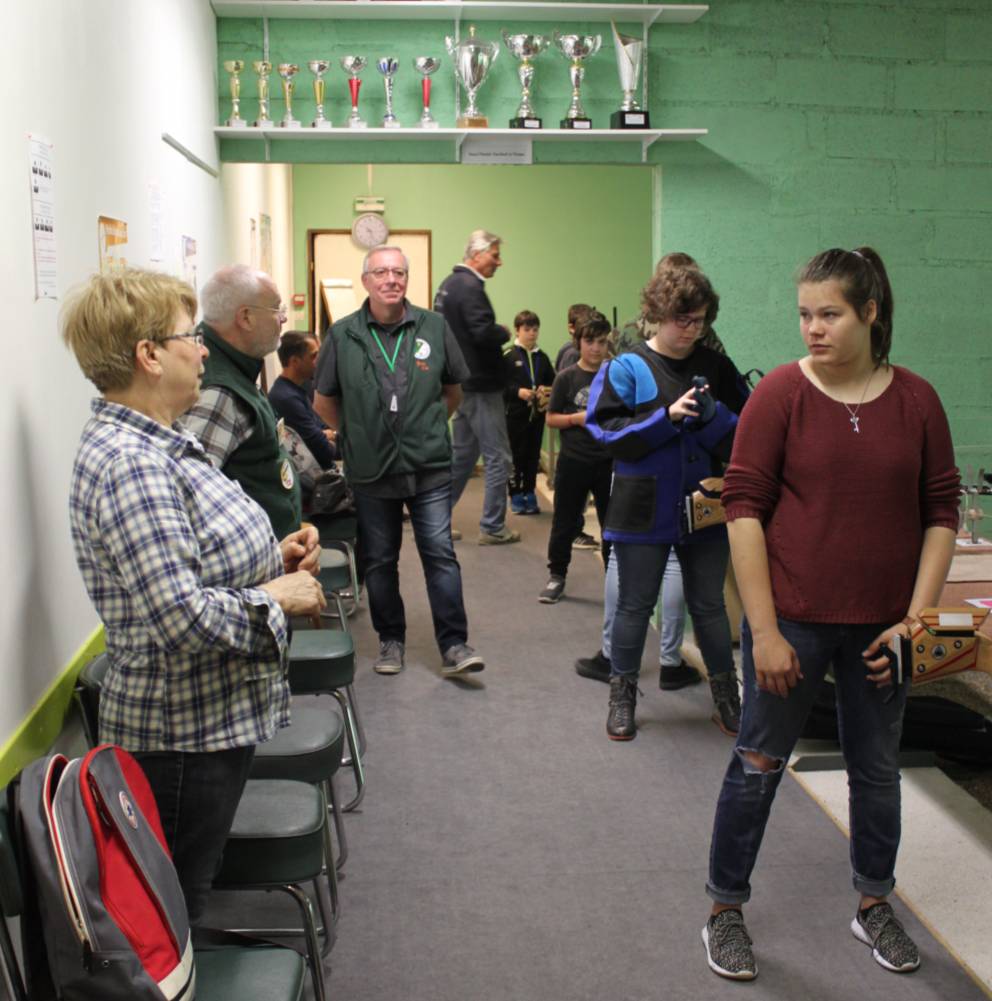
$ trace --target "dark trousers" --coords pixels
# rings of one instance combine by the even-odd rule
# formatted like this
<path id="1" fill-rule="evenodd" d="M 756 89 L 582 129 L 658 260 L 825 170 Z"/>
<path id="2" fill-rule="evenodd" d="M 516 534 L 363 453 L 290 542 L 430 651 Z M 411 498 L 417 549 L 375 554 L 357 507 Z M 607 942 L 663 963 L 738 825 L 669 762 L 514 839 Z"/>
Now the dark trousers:
<path id="1" fill-rule="evenodd" d="M 535 492 L 545 420 L 545 414 L 535 414 L 529 409 L 522 415 L 508 411 L 507 416 L 507 427 L 513 461 L 513 471 L 509 484 L 509 495 Z"/>
<path id="2" fill-rule="evenodd" d="M 588 494 L 592 493 L 598 517 L 602 526 L 605 522 L 612 480 L 612 464 L 610 460 L 595 462 L 584 462 L 563 453 L 558 459 L 555 475 L 554 509 L 548 547 L 548 563 L 550 574 L 564 578 L 567 574 L 572 554 L 572 544 L 582 526 L 582 515 Z M 608 560 L 610 544 L 603 538 L 602 547 L 604 561 Z"/>
<path id="3" fill-rule="evenodd" d="M 145 773 L 155 798 L 164 832 L 186 901 L 190 924 L 195 926 L 202 918 L 213 881 L 219 869 L 223 852 L 253 759 L 255 748 L 251 746 L 213 752 L 183 752 L 175 751 L 133 752 Z"/>
<path id="4" fill-rule="evenodd" d="M 402 514 L 404 506 L 409 510 L 411 523 L 424 574 L 437 644 L 442 654 L 452 646 L 467 642 L 467 622 L 463 599 L 461 572 L 451 540 L 451 483 L 405 498 L 381 498 L 354 491 L 359 527 L 359 548 L 365 570 L 365 582 L 373 625 L 381 641 L 392 640 L 405 642 L 406 627 L 405 610 L 400 592 L 398 563 L 402 539 Z"/>

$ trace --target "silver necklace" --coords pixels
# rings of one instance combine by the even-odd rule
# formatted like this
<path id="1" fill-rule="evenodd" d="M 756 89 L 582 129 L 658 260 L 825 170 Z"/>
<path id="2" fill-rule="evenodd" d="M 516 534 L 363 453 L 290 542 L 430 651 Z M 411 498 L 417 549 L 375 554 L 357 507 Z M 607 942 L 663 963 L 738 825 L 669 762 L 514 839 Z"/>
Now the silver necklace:
<path id="1" fill-rule="evenodd" d="M 852 425 L 854 433 L 860 433 L 858 412 L 859 412 L 864 401 L 870 383 L 877 369 L 873 369 L 870 374 L 866 382 L 860 399 L 856 407 L 852 408 L 847 404 L 840 400 L 849 414 L 849 420 Z"/>

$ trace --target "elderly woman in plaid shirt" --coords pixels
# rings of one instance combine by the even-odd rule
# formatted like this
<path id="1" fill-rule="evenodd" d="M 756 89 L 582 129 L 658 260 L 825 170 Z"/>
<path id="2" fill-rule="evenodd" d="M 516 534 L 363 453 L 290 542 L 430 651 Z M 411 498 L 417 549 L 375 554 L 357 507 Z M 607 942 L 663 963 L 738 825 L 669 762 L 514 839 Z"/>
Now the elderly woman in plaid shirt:
<path id="1" fill-rule="evenodd" d="M 71 480 L 70 515 L 75 554 L 88 592 L 104 625 L 110 666 L 101 695 L 99 739 L 128 748 L 139 760 L 149 777 L 187 901 L 191 923 L 200 919 L 257 744 L 289 722 L 289 692 L 285 674 L 289 617 L 318 612 L 325 599 L 314 576 L 320 560 L 315 529 L 299 530 L 278 543 L 264 511 L 210 462 L 199 443 L 177 420 L 197 400 L 206 348 L 193 326 L 197 303 L 191 287 L 165 274 L 131 270 L 92 278 L 73 294 L 62 315 L 63 336 L 83 371 L 100 392 L 82 434 Z"/>

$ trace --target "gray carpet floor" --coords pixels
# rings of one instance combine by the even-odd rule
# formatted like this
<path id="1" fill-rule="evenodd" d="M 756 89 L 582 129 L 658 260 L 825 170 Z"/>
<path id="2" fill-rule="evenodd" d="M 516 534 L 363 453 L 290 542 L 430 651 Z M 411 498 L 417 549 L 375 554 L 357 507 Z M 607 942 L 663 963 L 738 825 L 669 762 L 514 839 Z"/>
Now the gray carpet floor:
<path id="1" fill-rule="evenodd" d="M 379 677 L 370 670 L 377 644 L 366 609 L 351 620 L 359 655 L 357 688 L 368 736 L 368 791 L 360 810 L 347 817 L 351 854 L 341 888 L 343 911 L 336 945 L 330 957 L 329 997 L 371 1001 L 517 1001 L 521 999 L 699 999 L 734 997 L 841 999 L 980 999 L 986 995 L 902 904 L 898 911 L 924 954 L 921 970 L 906 977 L 884 972 L 848 931 L 857 898 L 851 888 L 846 839 L 790 776 L 783 780 L 753 881 L 754 897 L 746 912 L 761 974 L 752 985 L 723 981 L 709 971 L 699 933 L 710 907 L 703 891 L 713 809 L 733 742 L 713 726 L 707 685 L 664 694 L 657 689 L 657 637 L 649 634 L 642 676 L 636 741 L 616 744 L 605 737 L 607 686 L 575 675 L 572 662 L 597 650 L 601 617 L 602 567 L 595 553 L 575 552 L 565 600 L 549 607 L 535 600 L 546 579 L 545 552 L 551 514 L 510 520 L 525 535 L 521 544 L 499 547 L 476 546 L 481 483 L 474 479 L 454 515 L 466 538 L 455 547 L 461 562 L 472 642 L 486 658 L 487 670 L 463 683 L 442 680 L 421 572 L 410 530 L 405 528 L 401 580 L 408 616 L 407 669 L 397 677 Z"/>

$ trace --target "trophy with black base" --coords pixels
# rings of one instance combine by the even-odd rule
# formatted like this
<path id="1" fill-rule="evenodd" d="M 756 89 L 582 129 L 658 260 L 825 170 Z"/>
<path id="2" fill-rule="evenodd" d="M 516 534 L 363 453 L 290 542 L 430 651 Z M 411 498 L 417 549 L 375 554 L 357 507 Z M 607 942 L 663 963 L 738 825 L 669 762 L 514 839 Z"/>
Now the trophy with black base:
<path id="1" fill-rule="evenodd" d="M 549 41 L 545 36 L 529 34 L 509 35 L 504 29 L 502 36 L 507 49 L 513 57 L 519 61 L 518 75 L 522 90 L 521 101 L 515 116 L 509 120 L 509 128 L 534 129 L 542 129 L 542 119 L 535 114 L 530 100 L 534 69 L 532 61 L 547 48 Z"/>
<path id="2" fill-rule="evenodd" d="M 637 89 L 644 48 L 644 41 L 618 32 L 615 23 L 611 22 L 619 77 L 623 97 L 620 109 L 611 114 L 610 125 L 611 129 L 650 129 L 649 112 L 640 108 L 634 96 Z"/>
<path id="3" fill-rule="evenodd" d="M 597 53 L 601 47 L 602 39 L 600 35 L 590 36 L 571 34 L 563 35 L 556 30 L 553 36 L 554 42 L 564 57 L 570 60 L 569 72 L 572 89 L 571 102 L 565 118 L 560 121 L 560 127 L 564 129 L 588 130 L 592 128 L 592 120 L 586 114 L 582 104 L 580 90 L 585 71 L 583 62 Z"/>

